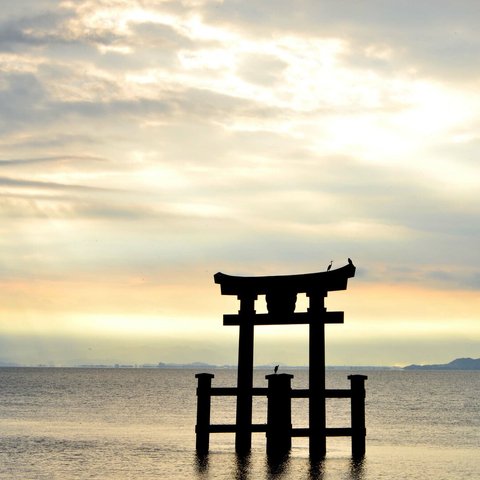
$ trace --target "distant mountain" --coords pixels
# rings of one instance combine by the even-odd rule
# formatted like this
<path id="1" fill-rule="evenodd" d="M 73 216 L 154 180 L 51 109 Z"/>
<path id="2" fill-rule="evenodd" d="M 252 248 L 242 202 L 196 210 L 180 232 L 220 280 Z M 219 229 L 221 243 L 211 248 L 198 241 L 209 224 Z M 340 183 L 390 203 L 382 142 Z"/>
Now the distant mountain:
<path id="1" fill-rule="evenodd" d="M 415 365 L 415 364 L 404 367 L 405 370 L 480 370 L 480 358 L 476 359 L 468 358 L 458 358 L 446 364 L 419 365 Z"/>

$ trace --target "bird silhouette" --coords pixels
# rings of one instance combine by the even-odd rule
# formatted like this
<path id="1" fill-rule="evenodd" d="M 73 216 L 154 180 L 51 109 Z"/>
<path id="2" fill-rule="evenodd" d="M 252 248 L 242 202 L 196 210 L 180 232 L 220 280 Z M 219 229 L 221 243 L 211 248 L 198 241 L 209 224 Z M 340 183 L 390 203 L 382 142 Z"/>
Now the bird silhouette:
<path id="1" fill-rule="evenodd" d="M 274 373 L 277 374 L 279 367 L 279 365 L 276 365 L 274 368 Z"/>
<path id="2" fill-rule="evenodd" d="M 348 258 L 348 263 L 351 265 L 353 265 L 353 263 L 351 259 L 352 258 Z"/>
<path id="3" fill-rule="evenodd" d="M 328 266 L 327 269 L 327 271 L 331 271 L 330 270 L 332 266 L 333 260 L 332 260 Z"/>

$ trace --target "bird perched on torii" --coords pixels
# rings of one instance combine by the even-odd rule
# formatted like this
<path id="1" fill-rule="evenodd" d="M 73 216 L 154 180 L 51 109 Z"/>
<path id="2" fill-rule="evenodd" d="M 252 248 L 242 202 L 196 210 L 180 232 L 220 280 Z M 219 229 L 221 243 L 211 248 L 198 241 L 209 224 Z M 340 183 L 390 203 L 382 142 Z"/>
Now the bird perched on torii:
<path id="1" fill-rule="evenodd" d="M 333 262 L 333 260 L 331 260 L 326 270 L 327 272 L 331 270 Z M 350 257 L 349 259 L 348 257 L 348 264 L 352 266 L 353 266 L 353 262 Z"/>
<path id="2" fill-rule="evenodd" d="M 279 365 L 276 365 L 274 368 L 274 374 L 277 374 L 279 367 Z"/>

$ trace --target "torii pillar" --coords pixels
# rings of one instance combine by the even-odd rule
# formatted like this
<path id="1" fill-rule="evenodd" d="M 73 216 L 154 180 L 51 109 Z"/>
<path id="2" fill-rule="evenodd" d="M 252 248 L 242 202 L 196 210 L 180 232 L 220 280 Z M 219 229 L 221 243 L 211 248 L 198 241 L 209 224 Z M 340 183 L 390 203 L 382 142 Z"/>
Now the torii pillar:
<path id="1" fill-rule="evenodd" d="M 327 313 L 324 304 L 324 299 L 327 295 L 328 291 L 312 291 L 307 293 L 309 300 L 309 304 L 308 313 L 310 317 L 309 326 L 309 450 L 311 456 L 320 458 L 326 455 L 326 402 L 325 391 L 326 387 L 325 374 L 325 324 L 329 323 Z"/>
<path id="2" fill-rule="evenodd" d="M 237 429 L 235 443 L 236 453 L 243 454 L 250 452 L 251 447 L 252 402 L 253 374 L 254 352 L 254 326 L 255 314 L 254 303 L 258 296 L 251 294 L 238 295 L 240 302 L 239 319 L 240 323 L 239 330 L 238 366 L 237 389 L 236 421 Z"/>

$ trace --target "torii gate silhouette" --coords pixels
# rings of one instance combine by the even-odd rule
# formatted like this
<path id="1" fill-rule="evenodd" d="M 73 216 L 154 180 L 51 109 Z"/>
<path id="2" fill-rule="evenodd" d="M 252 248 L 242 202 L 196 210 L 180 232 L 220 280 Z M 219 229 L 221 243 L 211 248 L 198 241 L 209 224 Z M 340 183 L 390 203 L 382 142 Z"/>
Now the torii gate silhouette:
<path id="1" fill-rule="evenodd" d="M 199 381 L 197 419 L 197 451 L 208 451 L 208 432 L 235 431 L 235 450 L 241 454 L 249 453 L 251 446 L 252 431 L 267 431 L 267 452 L 268 448 L 268 426 L 252 425 L 252 395 L 270 395 L 265 389 L 253 389 L 254 325 L 267 325 L 309 324 L 309 389 L 292 391 L 290 387 L 291 375 L 269 375 L 269 388 L 287 384 L 286 393 L 289 402 L 292 397 L 309 397 L 309 429 L 291 429 L 291 423 L 286 432 L 287 438 L 282 448 L 287 449 L 292 436 L 309 436 L 310 456 L 323 457 L 326 453 L 326 436 L 331 435 L 348 435 L 352 437 L 352 452 L 355 457 L 365 453 L 364 380 L 368 377 L 361 375 L 349 375 L 352 385 L 351 390 L 325 390 L 325 324 L 344 322 L 344 312 L 327 312 L 323 301 L 330 291 L 346 290 L 348 279 L 354 277 L 356 269 L 352 261 L 348 258 L 348 264 L 340 268 L 322 272 L 293 275 L 254 277 L 231 276 L 220 272 L 214 275 L 215 283 L 220 284 L 222 295 L 236 295 L 240 302 L 239 314 L 227 314 L 223 316 L 223 325 L 239 325 L 239 342 L 237 388 L 211 388 L 212 374 L 197 374 Z M 326 397 L 352 397 L 352 428 L 326 429 Z M 237 394 L 236 425 L 210 425 L 210 395 L 229 395 Z M 309 300 L 307 312 L 294 312 L 298 293 L 305 293 Z M 254 304 L 259 295 L 265 295 L 268 313 L 257 315 Z"/>

